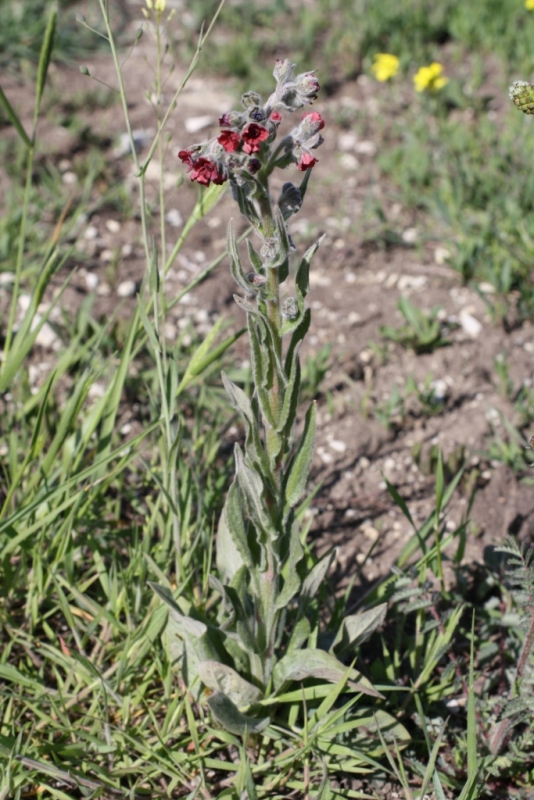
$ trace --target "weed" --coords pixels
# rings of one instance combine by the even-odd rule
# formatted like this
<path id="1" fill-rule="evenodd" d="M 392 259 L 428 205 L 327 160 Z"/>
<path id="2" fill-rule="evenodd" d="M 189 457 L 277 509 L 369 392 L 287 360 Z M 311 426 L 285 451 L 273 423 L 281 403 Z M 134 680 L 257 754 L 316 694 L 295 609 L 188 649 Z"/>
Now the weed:
<path id="1" fill-rule="evenodd" d="M 397 342 L 403 346 L 412 348 L 417 353 L 431 352 L 435 349 L 450 344 L 444 335 L 444 326 L 438 317 L 440 308 L 436 307 L 427 312 L 415 307 L 407 297 L 400 297 L 398 307 L 406 322 L 402 327 L 382 326 L 380 330 L 382 337 Z"/>

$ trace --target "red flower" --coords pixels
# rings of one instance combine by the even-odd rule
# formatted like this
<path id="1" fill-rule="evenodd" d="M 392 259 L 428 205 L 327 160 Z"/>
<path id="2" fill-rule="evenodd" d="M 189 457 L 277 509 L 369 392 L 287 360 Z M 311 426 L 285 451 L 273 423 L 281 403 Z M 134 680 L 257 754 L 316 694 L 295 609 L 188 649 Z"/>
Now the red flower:
<path id="1" fill-rule="evenodd" d="M 282 120 L 282 116 L 279 112 L 275 111 L 273 111 L 270 116 L 270 120 L 275 123 L 277 123 L 281 121 Z"/>
<path id="2" fill-rule="evenodd" d="M 219 172 L 217 165 L 205 157 L 200 157 L 194 164 L 190 177 L 192 181 L 196 180 L 199 183 L 203 185 L 209 186 L 211 180 L 212 182 L 218 185 L 223 184 L 227 178 Z"/>
<path id="3" fill-rule="evenodd" d="M 307 119 L 309 122 L 314 124 L 314 130 L 319 131 L 323 129 L 325 125 L 325 123 L 320 113 L 314 111 L 307 113 L 303 116 L 303 119 Z"/>
<path id="4" fill-rule="evenodd" d="M 193 165 L 192 155 L 191 151 L 185 150 L 183 150 L 178 152 L 178 157 L 192 169 Z"/>
<path id="5" fill-rule="evenodd" d="M 259 152 L 261 142 L 265 141 L 269 135 L 269 131 L 256 123 L 250 123 L 242 133 L 244 143 L 243 148 L 244 152 L 248 154 Z"/>
<path id="6" fill-rule="evenodd" d="M 227 152 L 234 152 L 239 149 L 241 142 L 241 138 L 239 134 L 235 132 L 227 130 L 224 130 L 218 138 L 217 136 L 217 140 L 223 147 Z"/>
<path id="7" fill-rule="evenodd" d="M 314 158 L 311 154 L 303 153 L 300 160 L 297 165 L 298 170 L 305 171 L 312 168 L 316 164 L 318 160 Z"/>

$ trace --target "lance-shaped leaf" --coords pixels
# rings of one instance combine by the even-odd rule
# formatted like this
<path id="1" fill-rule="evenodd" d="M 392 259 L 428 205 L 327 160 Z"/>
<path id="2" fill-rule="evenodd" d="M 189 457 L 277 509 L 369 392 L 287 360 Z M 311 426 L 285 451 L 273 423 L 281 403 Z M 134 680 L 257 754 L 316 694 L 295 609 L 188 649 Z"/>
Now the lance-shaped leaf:
<path id="1" fill-rule="evenodd" d="M 248 294 L 254 294 L 260 290 L 252 284 L 248 280 L 242 266 L 238 250 L 235 232 L 232 219 L 228 225 L 227 242 L 227 247 L 230 258 L 230 267 L 232 276 L 238 285 Z"/>
<path id="2" fill-rule="evenodd" d="M 298 591 L 302 582 L 299 574 L 297 568 L 304 554 L 304 551 L 300 539 L 300 530 L 298 522 L 294 520 L 291 526 L 290 537 L 289 553 L 287 561 L 284 567 L 284 584 L 280 592 L 276 601 L 276 609 L 281 609 L 285 608 Z"/>
<path id="3" fill-rule="evenodd" d="M 293 354 L 288 382 L 284 395 L 280 418 L 277 431 L 281 432 L 285 431 L 287 438 L 291 432 L 296 416 L 298 405 L 301 377 L 300 361 L 298 355 L 299 344 L 297 349 Z"/>
<path id="4" fill-rule="evenodd" d="M 309 648 L 302 650 L 290 650 L 275 666 L 273 672 L 273 680 L 276 691 L 286 683 L 292 681 L 301 681 L 311 677 L 329 682 L 336 683 L 344 678 L 347 672 L 347 666 L 343 664 L 334 656 L 322 650 Z M 373 688 L 369 681 L 354 669 L 351 669 L 347 685 L 352 689 L 373 697 L 382 698 L 382 695 Z"/>
<path id="5" fill-rule="evenodd" d="M 272 479 L 268 459 L 263 448 L 258 428 L 257 420 L 250 401 L 248 397 L 242 389 L 235 384 L 222 371 L 222 376 L 223 384 L 230 398 L 231 404 L 234 409 L 239 412 L 245 424 L 246 440 L 245 448 L 248 457 L 260 467 L 261 472 L 265 479 L 272 483 Z"/>
<path id="6" fill-rule="evenodd" d="M 299 598 L 299 617 L 304 616 L 309 604 L 319 589 L 336 558 L 338 550 L 336 548 L 319 560 L 310 571 L 304 580 Z"/>
<path id="7" fill-rule="evenodd" d="M 307 250 L 299 265 L 295 280 L 297 292 L 297 296 L 301 301 L 306 297 L 309 291 L 309 270 L 312 259 L 323 240 L 324 236 L 323 234 L 318 241 Z"/>
<path id="8" fill-rule="evenodd" d="M 54 44 L 57 15 L 57 8 L 52 8 L 50 13 L 41 48 L 37 73 L 36 86 L 35 113 L 36 118 L 40 109 L 42 95 L 45 87 L 48 70 Z"/>
<path id="9" fill-rule="evenodd" d="M 344 618 L 338 632 L 330 649 L 330 652 L 335 652 L 339 655 L 361 644 L 379 627 L 383 624 L 385 617 L 388 603 L 384 603 L 359 614 L 350 615 Z"/>
<path id="10" fill-rule="evenodd" d="M 210 710 L 215 720 L 231 733 L 235 735 L 242 736 L 246 734 L 259 733 L 265 729 L 270 721 L 269 717 L 260 718 L 258 719 L 241 713 L 235 704 L 222 692 L 216 692 L 207 699 Z"/>
<path id="11" fill-rule="evenodd" d="M 243 678 L 232 668 L 226 665 L 216 661 L 204 661 L 199 664 L 199 674 L 200 678 L 205 685 L 214 692 L 219 691 L 226 695 L 237 707 L 245 707 L 253 704 L 257 702 L 261 699 L 262 695 L 261 691 L 255 686 Z"/>
<path id="12" fill-rule="evenodd" d="M 310 309 L 306 309 L 301 318 L 298 325 L 294 329 L 288 349 L 285 361 L 285 374 L 290 376 L 293 365 L 293 361 L 298 355 L 301 343 L 308 331 L 311 320 L 311 313 Z"/>
<path id="13" fill-rule="evenodd" d="M 3 109 L 5 114 L 16 130 L 19 136 L 27 148 L 31 148 L 32 144 L 19 118 L 2 89 L 0 86 L 0 105 Z"/>
<path id="14" fill-rule="evenodd" d="M 247 465 L 240 447 L 236 442 L 235 449 L 236 475 L 243 498 L 245 500 L 248 513 L 255 526 L 272 536 L 278 535 L 273 525 L 273 522 L 268 512 L 263 498 L 264 488 L 262 479 L 256 470 Z"/>
<path id="15" fill-rule="evenodd" d="M 312 403 L 307 411 L 305 419 L 304 430 L 297 451 L 294 456 L 289 467 L 284 483 L 285 503 L 285 512 L 294 507 L 301 497 L 305 489 L 312 457 L 315 438 L 315 428 L 316 408 L 315 403 Z"/>
<path id="16" fill-rule="evenodd" d="M 264 418 L 271 427 L 275 427 L 272 411 L 270 406 L 269 395 L 266 387 L 268 384 L 271 360 L 269 351 L 258 335 L 256 328 L 250 314 L 247 320 L 248 325 L 252 371 L 258 399 L 261 409 Z"/>
<path id="17" fill-rule="evenodd" d="M 311 625 L 309 619 L 306 617 L 302 617 L 295 625 L 291 633 L 291 636 L 287 646 L 287 651 L 294 650 L 300 650 L 307 641 L 311 633 Z"/>
<path id="18" fill-rule="evenodd" d="M 225 651 L 221 644 L 223 638 L 217 630 L 199 620 L 193 619 L 183 614 L 169 589 L 156 583 L 148 582 L 153 590 L 168 607 L 169 617 L 166 633 L 169 644 L 169 648 L 173 661 L 180 661 L 181 672 L 185 683 L 190 689 L 193 685 L 198 676 L 198 666 L 200 662 L 208 660 L 219 660 Z"/>
<path id="19" fill-rule="evenodd" d="M 216 558 L 218 570 L 225 580 L 229 580 L 244 563 L 243 552 L 250 566 L 251 562 L 248 551 L 246 531 L 237 491 L 235 478 L 230 487 L 219 521 L 217 536 Z M 227 516 L 230 512 L 230 522 Z"/>

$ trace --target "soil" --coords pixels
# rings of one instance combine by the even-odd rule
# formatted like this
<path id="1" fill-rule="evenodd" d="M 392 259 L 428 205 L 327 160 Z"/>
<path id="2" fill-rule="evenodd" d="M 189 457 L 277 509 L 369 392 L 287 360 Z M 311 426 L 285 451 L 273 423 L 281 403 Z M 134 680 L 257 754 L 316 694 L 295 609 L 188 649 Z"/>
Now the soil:
<path id="1" fill-rule="evenodd" d="M 417 526 L 434 510 L 434 478 L 428 468 L 433 445 L 440 444 L 450 480 L 456 464 L 466 463 L 465 474 L 446 513 L 446 531 L 454 532 L 466 519 L 473 489 L 477 489 L 469 515 L 464 561 L 482 561 L 485 547 L 502 542 L 508 533 L 531 539 L 534 532 L 534 494 L 524 475 L 485 455 L 494 432 L 506 439 L 503 417 L 515 422 L 513 406 L 501 393 L 492 362 L 505 350 L 515 386 L 532 379 L 533 328 L 530 322 L 508 332 L 490 319 L 483 296 L 491 287 L 468 288 L 446 263 L 453 244 L 427 220 L 400 206 L 392 187 L 380 179 L 376 158 L 383 143 L 376 120 L 391 111 L 391 98 L 364 76 L 338 87 L 329 97 L 320 96 L 314 106 L 325 118 L 324 140 L 302 212 L 292 219 L 290 229 L 299 254 L 324 232 L 325 238 L 312 265 L 310 302 L 314 318 L 302 359 L 313 359 L 326 344 L 331 347 L 329 368 L 319 388 L 317 445 L 313 469 L 312 533 L 319 555 L 335 544 L 339 548 L 335 579 L 341 588 L 358 570 L 364 587 L 387 573 L 413 532 L 410 525 L 387 491 L 386 479 L 401 493 Z M 83 139 L 62 126 L 58 107 L 95 86 L 74 68 L 52 66 L 49 96 L 55 98 L 40 127 L 41 158 L 58 166 L 67 194 L 80 195 L 79 168 L 89 142 L 98 142 L 109 168 L 95 188 L 92 211 L 81 219 L 73 236 L 79 236 L 75 274 L 61 302 L 70 315 L 89 291 L 96 291 L 94 314 L 108 316 L 120 306 L 120 315 L 130 315 L 134 304 L 132 281 L 138 288 L 144 272 L 139 219 L 99 205 L 98 192 L 119 175 L 133 204 L 138 200 L 131 160 L 120 144 L 125 125 L 119 104 L 77 111 L 84 131 Z M 215 134 L 219 115 L 238 105 L 227 90 L 228 82 L 195 74 L 185 89 L 169 130 L 173 135 L 165 157 L 168 248 L 173 246 L 197 197 L 197 187 L 186 180 L 176 151 Z M 232 299 L 235 287 L 225 262 L 172 310 L 167 332 L 171 340 L 191 320 L 202 334 L 221 315 L 241 327 L 243 315 Z M 224 248 L 227 221 L 239 213 L 228 192 L 205 220 L 194 227 L 167 278 L 169 297 L 174 296 Z M 403 321 L 397 307 L 401 294 L 426 311 L 439 305 L 441 318 L 449 323 L 448 345 L 423 355 L 381 338 L 381 325 L 399 326 Z M 142 160 L 155 127 L 155 113 L 147 98 L 152 81 L 153 42 L 145 35 L 128 59 L 125 76 L 132 126 L 139 134 Z M 434 415 L 426 415 L 412 395 L 402 413 L 394 413 L 388 428 L 373 412 L 398 387 L 402 392 L 411 374 L 420 386 L 428 375 L 443 400 Z M 29 128 L 33 107 L 33 84 L 8 79 L 2 87 Z M 379 200 L 396 235 L 363 222 L 366 205 Z M 111 58 L 101 55 L 85 63 L 93 76 L 113 86 L 116 82 Z M 57 341 L 52 328 L 36 348 L 37 362 L 51 365 Z M 183 67 L 175 70 L 164 87 L 168 101 L 184 74 Z M 157 195 L 150 176 L 158 174 L 155 160 L 149 171 L 149 200 L 156 205 Z M 272 182 L 275 193 L 284 181 L 301 177 L 288 170 Z M 242 341 L 235 347 L 238 360 L 247 360 Z M 9 297 L 7 288 L 0 288 L 2 307 Z M 45 379 L 45 369 L 33 377 L 38 384 Z M 0 185 L 3 191 L 10 185 L 3 174 Z M 358 118 L 357 134 L 349 120 Z M 1 135 L 15 135 L 6 125 Z M 413 452 L 420 447 L 419 467 Z"/>

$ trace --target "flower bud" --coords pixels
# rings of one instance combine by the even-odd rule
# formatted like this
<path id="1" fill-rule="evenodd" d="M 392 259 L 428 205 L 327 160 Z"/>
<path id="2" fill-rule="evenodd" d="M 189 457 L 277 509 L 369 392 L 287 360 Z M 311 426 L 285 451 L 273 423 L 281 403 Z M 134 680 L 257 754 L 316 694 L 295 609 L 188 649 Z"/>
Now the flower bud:
<path id="1" fill-rule="evenodd" d="M 529 84 L 525 81 L 515 81 L 509 89 L 509 98 L 513 101 L 517 108 L 527 114 L 534 114 L 534 87 Z"/>
<path id="2" fill-rule="evenodd" d="M 258 122 L 263 122 L 266 118 L 266 114 L 264 110 L 261 106 L 256 106 L 251 110 L 249 112 L 249 116 L 253 121 Z"/>
<path id="3" fill-rule="evenodd" d="M 290 320 L 293 320 L 297 318 L 299 313 L 297 301 L 294 297 L 291 297 L 286 299 L 283 305 L 282 312 L 282 316 Z"/>
<path id="4" fill-rule="evenodd" d="M 224 128 L 240 128 L 243 123 L 245 118 L 243 114 L 239 112 L 233 111 L 224 114 L 220 117 L 218 121 L 220 126 Z"/>
<path id="5" fill-rule="evenodd" d="M 282 188 L 282 191 L 278 199 L 278 204 L 284 218 L 287 219 L 293 214 L 298 212 L 302 204 L 302 195 L 300 189 L 291 182 L 285 182 Z"/>
<path id="6" fill-rule="evenodd" d="M 296 65 L 292 64 L 288 59 L 277 59 L 273 72 L 273 74 L 277 83 L 284 83 L 290 80 L 293 70 Z"/>
<path id="7" fill-rule="evenodd" d="M 242 104 L 245 109 L 250 109 L 261 105 L 261 96 L 255 92 L 251 91 L 246 93 L 242 95 L 241 100 Z"/>
<path id="8" fill-rule="evenodd" d="M 263 276 L 255 272 L 252 272 L 247 275 L 247 279 L 250 283 L 256 287 L 260 287 L 266 284 L 266 278 Z"/>

